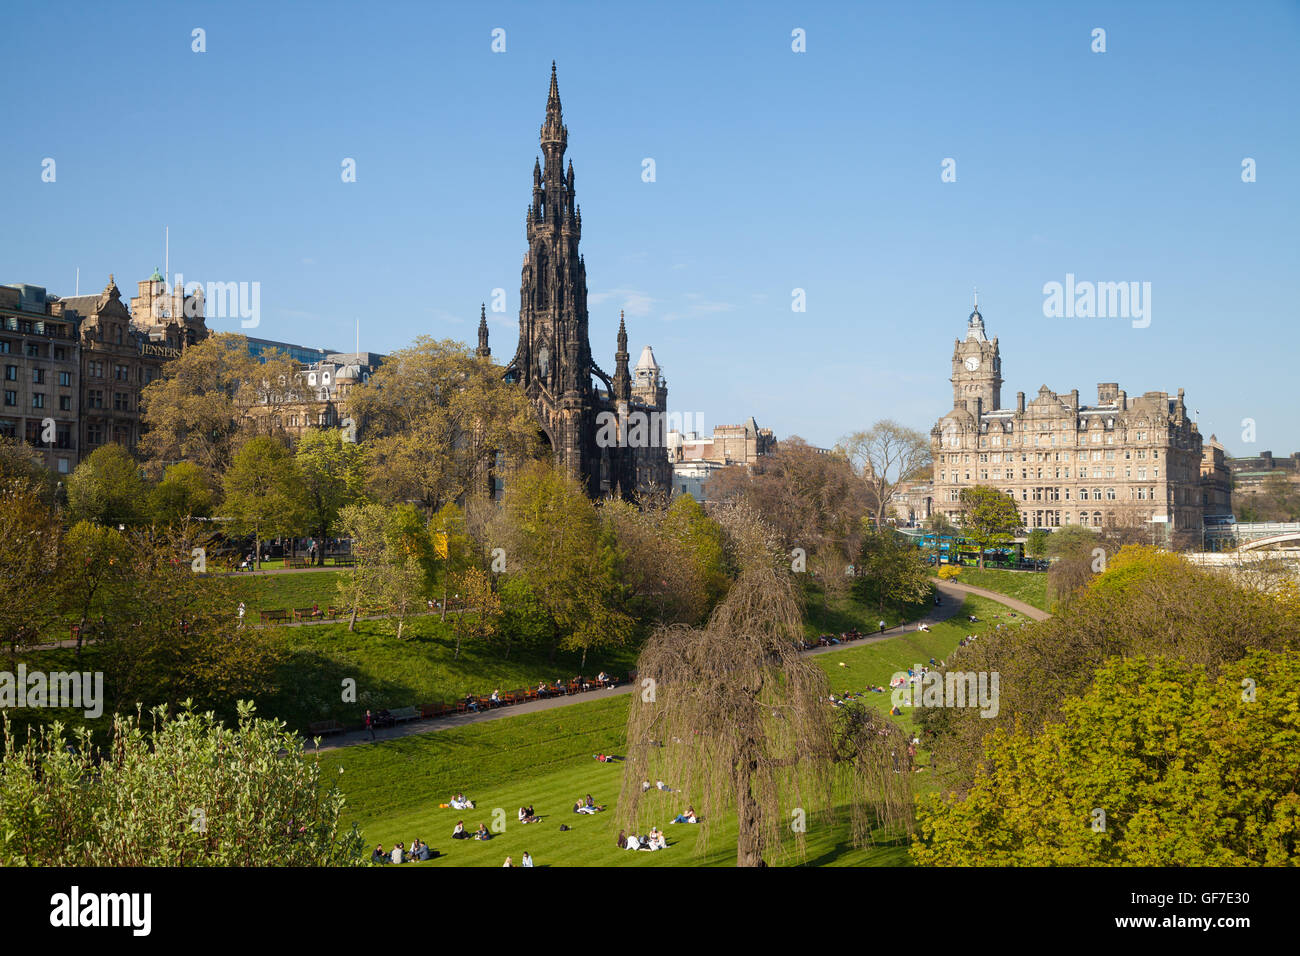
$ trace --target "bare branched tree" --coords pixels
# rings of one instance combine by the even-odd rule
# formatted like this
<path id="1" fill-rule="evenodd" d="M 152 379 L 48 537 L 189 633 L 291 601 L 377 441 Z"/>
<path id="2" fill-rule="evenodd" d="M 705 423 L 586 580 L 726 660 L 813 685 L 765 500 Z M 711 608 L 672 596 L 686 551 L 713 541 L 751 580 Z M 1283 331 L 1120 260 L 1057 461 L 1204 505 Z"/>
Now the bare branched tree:
<path id="1" fill-rule="evenodd" d="M 855 844 L 867 843 L 876 825 L 910 825 L 911 779 L 895 758 L 906 745 L 901 732 L 875 710 L 862 707 L 831 708 L 826 675 L 815 663 L 801 656 L 796 641 L 803 633 L 799 592 L 772 536 L 755 511 L 740 502 L 717 511 L 739 573 L 725 600 L 716 607 L 705 627 L 665 626 L 651 636 L 637 664 L 643 693 L 634 694 L 628 718 L 628 752 L 619 807 L 622 824 L 636 831 L 648 811 L 643 801 L 642 781 L 664 779 L 681 792 L 701 819 L 700 843 L 706 843 L 710 825 L 734 812 L 738 823 L 737 866 L 764 866 L 766 856 L 786 852 L 791 846 L 802 856 L 805 825 L 830 825 L 838 805 L 848 805 Z"/>
<path id="2" fill-rule="evenodd" d="M 890 505 L 901 483 L 928 475 L 932 466 L 932 454 L 928 436 L 891 420 L 881 420 L 867 430 L 854 433 L 841 440 L 837 447 L 847 456 L 871 490 L 876 526 L 883 526 Z"/>

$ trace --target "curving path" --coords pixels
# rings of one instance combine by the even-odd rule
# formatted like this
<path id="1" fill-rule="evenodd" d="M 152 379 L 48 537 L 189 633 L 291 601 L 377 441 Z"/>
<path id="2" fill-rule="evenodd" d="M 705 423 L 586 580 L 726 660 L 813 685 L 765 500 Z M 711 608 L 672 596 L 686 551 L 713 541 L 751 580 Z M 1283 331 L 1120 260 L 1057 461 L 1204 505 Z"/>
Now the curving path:
<path id="1" fill-rule="evenodd" d="M 553 709 L 630 693 L 636 685 L 626 683 L 616 687 L 522 703 L 487 711 L 411 721 L 394 727 L 375 731 L 375 740 L 371 741 L 369 733 L 363 730 L 353 731 L 323 739 L 317 749 L 321 752 L 357 745 L 446 730 L 471 724 Z M 915 630 L 920 623 L 936 624 L 951 618 L 959 612 L 965 594 L 971 594 L 997 602 L 1036 621 L 1044 620 L 1051 615 L 1023 602 L 986 589 L 935 579 L 934 583 L 944 602 L 922 618 L 875 633 L 849 644 L 814 648 L 804 652 L 805 656 L 816 656 L 889 639 Z M 317 752 L 308 741 L 308 750 Z"/>

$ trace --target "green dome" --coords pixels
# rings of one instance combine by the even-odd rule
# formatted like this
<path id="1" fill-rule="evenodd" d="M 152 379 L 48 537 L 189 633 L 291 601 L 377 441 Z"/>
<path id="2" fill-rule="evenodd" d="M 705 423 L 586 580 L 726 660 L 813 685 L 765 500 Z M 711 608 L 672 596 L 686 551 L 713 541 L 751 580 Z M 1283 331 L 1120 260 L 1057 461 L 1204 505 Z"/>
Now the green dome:
<path id="1" fill-rule="evenodd" d="M 161 282 L 159 281 L 164 281 L 164 277 L 160 274 L 159 270 L 155 266 L 155 272 L 150 276 L 150 281 Z"/>

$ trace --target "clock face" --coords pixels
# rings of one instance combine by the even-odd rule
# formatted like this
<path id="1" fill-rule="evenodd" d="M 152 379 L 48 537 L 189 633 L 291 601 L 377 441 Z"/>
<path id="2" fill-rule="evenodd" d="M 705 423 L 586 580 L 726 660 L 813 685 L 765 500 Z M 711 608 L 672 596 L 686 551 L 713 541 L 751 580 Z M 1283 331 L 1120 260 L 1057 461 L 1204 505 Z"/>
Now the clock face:
<path id="1" fill-rule="evenodd" d="M 966 369 L 973 372 L 979 369 L 981 363 L 979 357 L 972 355 L 966 359 L 964 364 Z"/>

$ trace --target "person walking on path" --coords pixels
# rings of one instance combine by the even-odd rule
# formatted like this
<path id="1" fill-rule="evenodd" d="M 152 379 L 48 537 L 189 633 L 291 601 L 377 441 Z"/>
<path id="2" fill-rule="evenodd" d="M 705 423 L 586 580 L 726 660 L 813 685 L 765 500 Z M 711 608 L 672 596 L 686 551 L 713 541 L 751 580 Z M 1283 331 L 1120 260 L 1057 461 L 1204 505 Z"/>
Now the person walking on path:
<path id="1" fill-rule="evenodd" d="M 237 610 L 239 626 L 242 628 L 246 611 L 246 607 L 245 602 L 241 601 L 238 606 L 238 610 Z"/>
<path id="2" fill-rule="evenodd" d="M 372 716 L 370 710 L 367 708 L 365 715 L 365 722 L 364 720 L 365 729 L 369 734 L 371 740 L 374 741 L 376 737 L 374 730 Z"/>
<path id="3" fill-rule="evenodd" d="M 879 620 L 879 629 L 880 633 L 884 633 L 886 629 L 886 622 L 883 620 Z"/>

